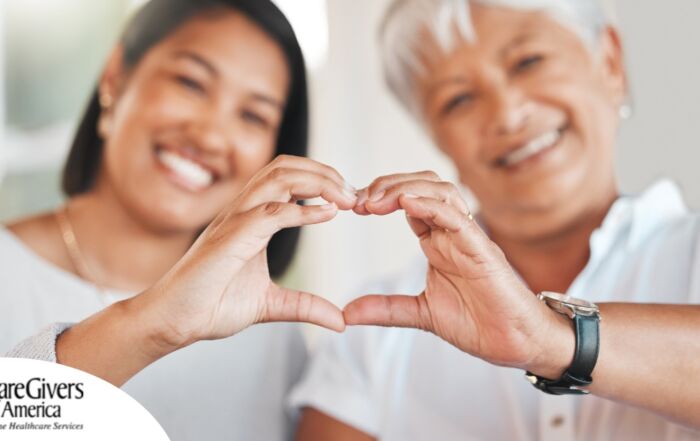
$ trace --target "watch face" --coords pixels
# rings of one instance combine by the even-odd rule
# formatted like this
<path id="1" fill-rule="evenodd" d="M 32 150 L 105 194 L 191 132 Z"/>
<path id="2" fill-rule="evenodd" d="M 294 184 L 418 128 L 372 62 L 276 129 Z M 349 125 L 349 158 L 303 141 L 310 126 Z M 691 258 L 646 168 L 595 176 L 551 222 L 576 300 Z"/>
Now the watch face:
<path id="1" fill-rule="evenodd" d="M 598 312 L 598 307 L 594 303 L 584 300 L 568 296 L 563 294 L 551 292 L 541 292 L 540 297 L 549 303 L 555 303 L 564 306 L 570 307 L 577 311 L 588 312 Z"/>

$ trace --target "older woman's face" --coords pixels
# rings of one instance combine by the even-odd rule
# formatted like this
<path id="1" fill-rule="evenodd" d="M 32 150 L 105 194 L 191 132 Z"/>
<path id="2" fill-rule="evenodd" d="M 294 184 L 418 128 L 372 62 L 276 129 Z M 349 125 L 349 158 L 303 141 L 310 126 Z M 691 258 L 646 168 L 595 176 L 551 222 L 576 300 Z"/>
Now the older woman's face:
<path id="1" fill-rule="evenodd" d="M 244 16 L 234 12 L 216 13 L 191 19 L 147 52 L 135 67 L 126 73 L 119 63 L 121 56 L 112 57 L 100 87 L 116 97 L 115 104 L 104 113 L 101 126 L 105 143 L 105 152 L 98 186 L 108 187 L 129 213 L 152 228 L 165 231 L 191 231 L 202 227 L 236 196 L 252 176 L 272 159 L 285 105 L 289 81 L 288 67 L 283 52 L 265 32 Z"/>
<path id="2" fill-rule="evenodd" d="M 475 193 L 482 207 L 482 214 L 489 225 L 516 235 L 539 235 L 570 221 L 596 203 L 607 203 L 610 194 L 615 192 L 612 153 L 618 118 L 618 109 L 625 94 L 625 79 L 615 34 L 604 33 L 598 53 L 586 46 L 579 36 L 542 13 L 501 8 L 474 6 L 472 12 L 477 38 L 475 43 L 461 42 L 449 55 L 431 55 L 426 58 L 427 73 L 418 79 L 418 94 L 426 120 L 439 147 L 456 163 L 462 182 Z M 425 46 L 425 53 L 438 54 L 439 50 Z"/>

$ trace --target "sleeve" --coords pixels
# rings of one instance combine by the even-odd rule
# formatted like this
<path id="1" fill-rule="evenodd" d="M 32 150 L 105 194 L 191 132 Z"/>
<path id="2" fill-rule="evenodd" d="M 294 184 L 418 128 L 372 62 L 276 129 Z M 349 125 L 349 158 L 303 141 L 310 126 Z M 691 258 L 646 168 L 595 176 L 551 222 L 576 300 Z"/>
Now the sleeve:
<path id="1" fill-rule="evenodd" d="M 20 358 L 40 360 L 55 363 L 56 361 L 56 341 L 59 335 L 72 326 L 74 324 L 62 323 L 55 323 L 46 328 L 35 335 L 26 339 L 20 343 L 5 356 L 8 358 Z"/>
<path id="2" fill-rule="evenodd" d="M 301 380 L 292 391 L 288 403 L 293 409 L 300 409 L 304 407 L 311 407 L 370 435 L 375 435 L 379 432 L 380 408 L 375 391 L 376 386 L 372 373 L 376 368 L 365 354 L 373 352 L 372 348 L 376 346 L 374 340 L 378 338 L 377 329 L 359 327 L 347 329 L 345 333 L 329 338 L 321 344 L 313 356 Z"/>

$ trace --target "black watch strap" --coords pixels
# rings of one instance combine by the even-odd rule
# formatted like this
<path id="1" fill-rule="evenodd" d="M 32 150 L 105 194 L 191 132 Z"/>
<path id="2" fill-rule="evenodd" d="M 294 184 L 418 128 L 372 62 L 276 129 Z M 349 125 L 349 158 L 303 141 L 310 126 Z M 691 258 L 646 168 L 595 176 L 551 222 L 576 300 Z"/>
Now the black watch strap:
<path id="1" fill-rule="evenodd" d="M 558 395 L 569 394 L 585 394 L 589 392 L 580 388 L 590 385 L 592 381 L 591 375 L 597 362 L 599 350 L 599 315 L 596 313 L 591 315 L 576 314 L 573 320 L 575 329 L 576 341 L 574 357 L 571 365 L 558 380 L 551 380 L 536 376 L 528 372 L 527 376 L 535 387 L 546 393 Z"/>

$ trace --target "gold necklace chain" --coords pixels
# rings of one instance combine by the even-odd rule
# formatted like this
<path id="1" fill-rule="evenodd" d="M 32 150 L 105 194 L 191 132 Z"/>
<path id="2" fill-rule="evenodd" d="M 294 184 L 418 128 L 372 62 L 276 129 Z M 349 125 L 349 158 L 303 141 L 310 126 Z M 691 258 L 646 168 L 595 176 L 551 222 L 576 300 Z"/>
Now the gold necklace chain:
<path id="1" fill-rule="evenodd" d="M 84 256 L 79 246 L 72 224 L 69 219 L 67 206 L 63 206 L 55 212 L 55 217 L 60 230 L 62 238 L 67 250 L 72 264 L 80 277 L 94 284 L 100 293 L 104 293 L 105 291 L 102 285 L 98 283 L 98 280 L 90 269 Z"/>

